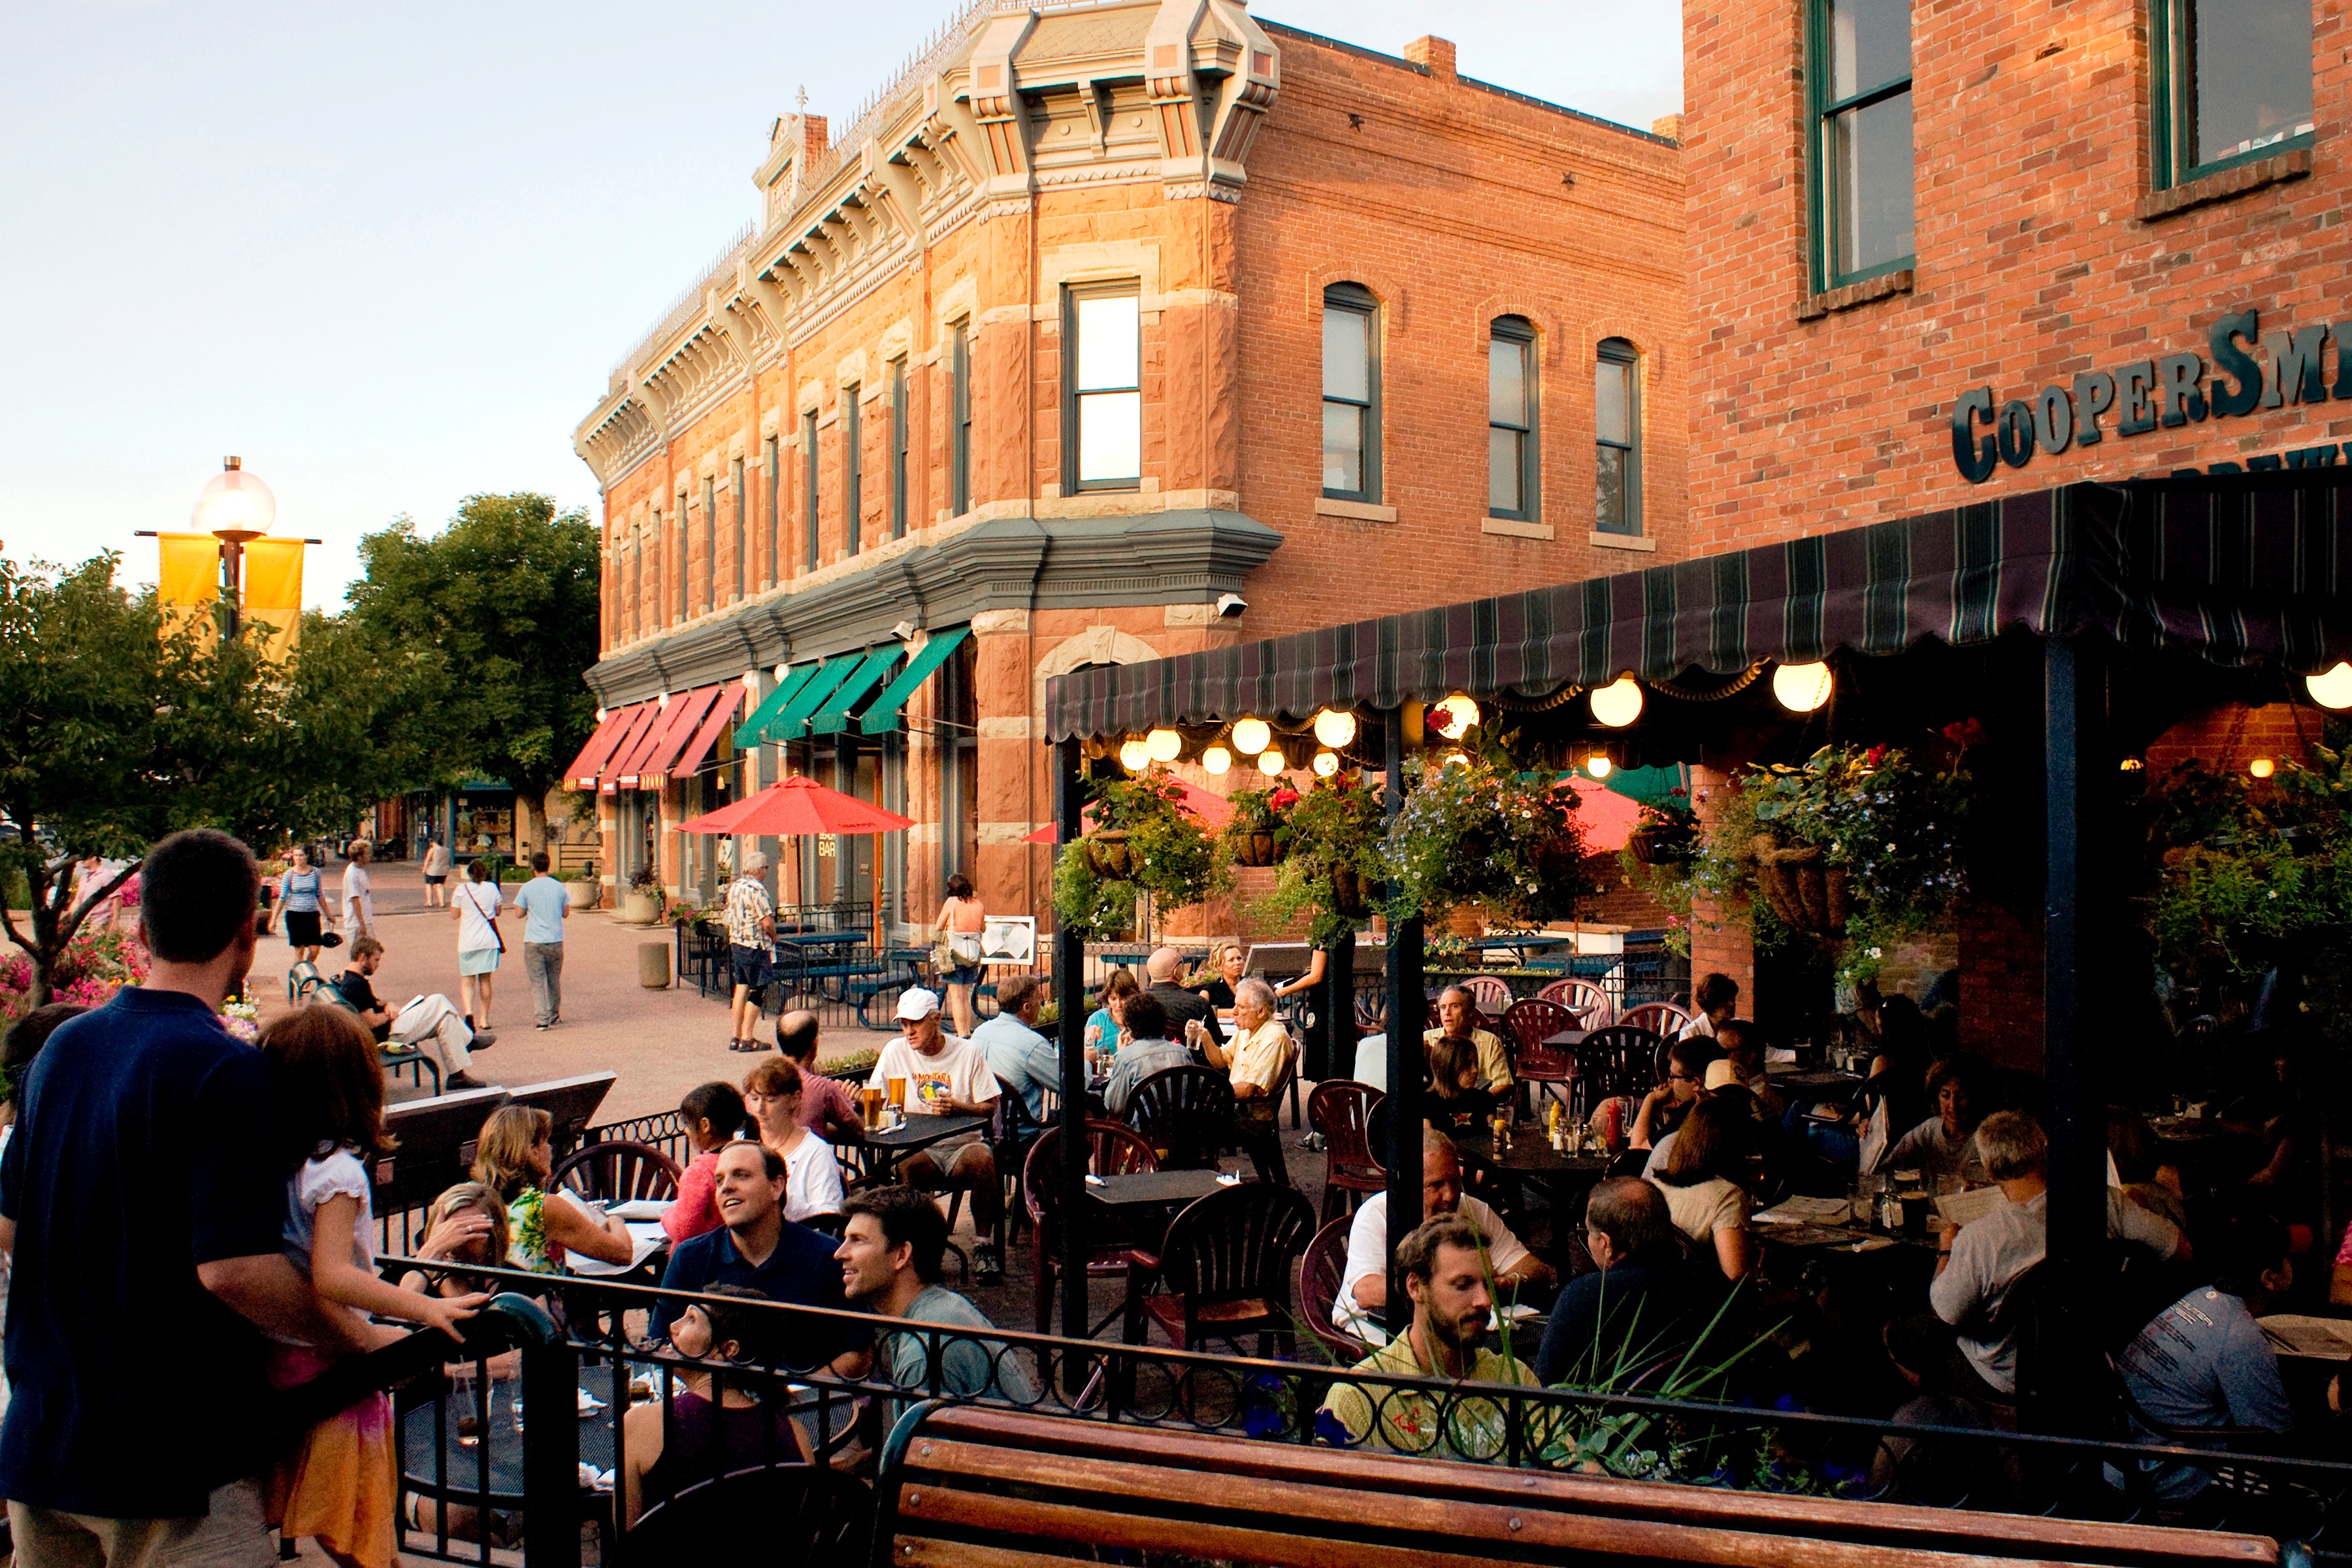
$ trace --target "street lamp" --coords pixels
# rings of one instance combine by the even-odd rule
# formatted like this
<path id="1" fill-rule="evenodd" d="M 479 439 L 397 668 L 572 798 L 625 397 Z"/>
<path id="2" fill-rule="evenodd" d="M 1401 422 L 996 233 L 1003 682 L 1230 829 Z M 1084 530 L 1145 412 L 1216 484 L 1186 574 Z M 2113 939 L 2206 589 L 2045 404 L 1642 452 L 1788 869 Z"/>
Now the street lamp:
<path id="1" fill-rule="evenodd" d="M 241 612 L 243 546 L 267 534 L 275 518 L 275 497 L 267 485 L 242 468 L 240 458 L 232 455 L 224 458 L 224 471 L 212 479 L 201 493 L 193 514 L 194 526 L 220 541 L 222 587 L 227 612 L 226 636 L 233 640 L 237 635 Z"/>

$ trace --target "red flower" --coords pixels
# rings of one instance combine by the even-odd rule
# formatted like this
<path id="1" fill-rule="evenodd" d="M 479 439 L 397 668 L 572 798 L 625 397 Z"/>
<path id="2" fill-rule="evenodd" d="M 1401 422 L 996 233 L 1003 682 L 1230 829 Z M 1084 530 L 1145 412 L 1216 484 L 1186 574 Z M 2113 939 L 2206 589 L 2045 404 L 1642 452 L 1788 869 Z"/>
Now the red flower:
<path id="1" fill-rule="evenodd" d="M 1964 750 L 1983 741 L 1986 735 L 1985 727 L 1974 717 L 1947 725 L 1941 732 L 1946 739 L 1957 747 Z"/>
<path id="2" fill-rule="evenodd" d="M 1269 803 L 1271 809 L 1278 811 L 1285 810 L 1297 804 L 1300 797 L 1298 792 L 1294 789 L 1285 787 L 1276 791 L 1272 795 Z"/>
<path id="3" fill-rule="evenodd" d="M 1866 767 L 1874 770 L 1881 765 L 1888 752 L 1889 749 L 1886 745 L 1881 744 L 1872 748 L 1865 754 L 1864 760 Z"/>

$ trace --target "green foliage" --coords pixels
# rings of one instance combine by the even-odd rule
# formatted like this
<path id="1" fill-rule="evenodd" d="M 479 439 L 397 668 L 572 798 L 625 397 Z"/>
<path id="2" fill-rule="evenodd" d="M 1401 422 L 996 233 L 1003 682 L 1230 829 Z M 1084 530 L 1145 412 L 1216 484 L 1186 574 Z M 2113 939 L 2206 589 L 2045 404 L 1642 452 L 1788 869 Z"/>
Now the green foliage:
<path id="1" fill-rule="evenodd" d="M 1156 766 L 1135 777 L 1089 779 L 1087 785 L 1097 826 L 1093 836 L 1124 834 L 1125 874 L 1106 874 L 1093 866 L 1086 840 L 1064 847 L 1055 859 L 1055 910 L 1064 927 L 1097 941 L 1130 928 L 1137 897 L 1148 894 L 1160 909 L 1175 909 L 1200 902 L 1220 885 L 1223 878 L 1211 840 L 1199 818 L 1183 805 L 1183 785 L 1165 770 Z"/>
<path id="2" fill-rule="evenodd" d="M 596 700 L 581 676 L 599 657 L 599 548 L 596 529 L 583 509 L 559 512 L 549 496 L 520 493 L 467 497 L 445 530 L 426 540 L 405 517 L 361 542 L 364 577 L 351 592 L 352 618 L 388 652 L 423 710 L 434 717 L 431 781 L 451 785 L 467 777 L 499 777 L 534 799 L 541 797 L 593 728 Z"/>
<path id="3" fill-rule="evenodd" d="M 1448 766 L 1432 758 L 1407 763 L 1412 779 L 1402 811 L 1387 829 L 1376 858 L 1392 922 L 1421 915 L 1434 920 L 1458 906 L 1478 905 L 1501 923 L 1531 926 L 1572 914 L 1577 899 L 1592 891 L 1582 872 L 1583 840 L 1575 813 L 1580 798 L 1554 771 L 1518 772 L 1500 751 Z"/>
<path id="4" fill-rule="evenodd" d="M 1311 941 L 1326 949 L 1344 942 L 1370 924 L 1368 901 L 1363 918 L 1341 914 L 1334 890 L 1334 876 L 1353 877 L 1368 900 L 1381 874 L 1380 848 L 1385 826 L 1379 795 L 1360 773 L 1346 773 L 1320 781 L 1303 795 L 1289 791 L 1273 792 L 1275 801 L 1286 793 L 1292 797 L 1276 817 L 1277 868 L 1275 888 L 1248 911 L 1254 920 L 1280 927 L 1312 910 Z"/>

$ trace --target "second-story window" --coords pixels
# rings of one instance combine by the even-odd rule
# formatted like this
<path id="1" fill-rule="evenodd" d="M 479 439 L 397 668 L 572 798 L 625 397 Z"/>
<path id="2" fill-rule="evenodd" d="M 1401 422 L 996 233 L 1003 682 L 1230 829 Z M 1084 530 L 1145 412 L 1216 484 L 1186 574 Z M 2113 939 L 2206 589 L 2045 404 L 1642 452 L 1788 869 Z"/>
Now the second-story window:
<path id="1" fill-rule="evenodd" d="M 1639 363 L 1636 349 L 1626 340 L 1612 338 L 1599 343 L 1596 355 L 1595 410 L 1596 421 L 1596 488 L 1595 529 L 1599 532 L 1636 536 L 1643 534 L 1640 465 Z"/>
<path id="2" fill-rule="evenodd" d="M 890 458 L 889 522 L 892 539 L 903 538 L 907 531 L 908 425 L 907 360 L 902 356 L 888 363 L 888 384 L 890 402 L 889 447 Z"/>
<path id="3" fill-rule="evenodd" d="M 959 321 L 950 327 L 950 459 L 949 488 L 950 515 L 961 516 L 971 510 L 971 449 L 972 421 L 971 372 L 969 321 Z"/>
<path id="4" fill-rule="evenodd" d="M 856 383 L 843 388 L 841 421 L 844 477 L 845 549 L 848 555 L 855 556 L 861 548 L 862 499 L 862 417 L 860 405 L 862 387 Z"/>
<path id="5" fill-rule="evenodd" d="M 682 489 L 677 495 L 677 561 L 674 579 L 677 623 L 683 625 L 690 616 L 688 577 L 689 552 L 688 517 L 690 493 Z"/>
<path id="6" fill-rule="evenodd" d="M 1377 503 L 1381 490 L 1380 466 L 1380 341 L 1377 301 L 1368 290 L 1349 282 L 1326 288 L 1322 318 L 1322 495 L 1331 499 Z"/>
<path id="7" fill-rule="evenodd" d="M 814 572 L 819 564 L 819 485 L 817 458 L 817 412 L 813 407 L 802 414 L 800 447 L 803 474 L 803 508 L 805 533 L 805 570 Z"/>
<path id="8" fill-rule="evenodd" d="M 766 560 L 769 574 L 766 580 L 771 585 L 782 579 L 780 546 L 780 517 L 779 496 L 782 476 L 781 469 L 780 439 L 771 435 L 765 440 L 766 493 L 765 498 L 767 544 Z"/>
<path id="9" fill-rule="evenodd" d="M 1817 287 L 1825 290 L 1914 264 L 1914 167 L 1910 0 L 1810 0 L 1813 12 L 1811 82 L 1813 109 L 1812 151 Z"/>
<path id="10" fill-rule="evenodd" d="M 644 609 L 642 596 L 644 584 L 643 577 L 644 529 L 641 523 L 632 527 L 630 540 L 631 562 L 631 584 L 628 610 L 628 622 L 633 637 L 642 636 Z"/>
<path id="11" fill-rule="evenodd" d="M 748 539 L 747 522 L 746 468 L 742 458 L 732 458 L 730 476 L 734 541 L 733 597 L 738 601 L 744 597 L 747 584 L 745 560 Z"/>
<path id="12" fill-rule="evenodd" d="M 1069 289 L 1065 315 L 1065 416 L 1066 483 L 1076 489 L 1136 488 L 1140 483 L 1140 300 L 1135 284 Z"/>
<path id="13" fill-rule="evenodd" d="M 2178 185 L 2240 163 L 2307 144 L 2315 130 L 2313 83 L 2313 20 L 2311 0 L 2153 0 L 2153 57 L 2157 87 L 2153 136 L 2158 185 Z"/>
<path id="14" fill-rule="evenodd" d="M 1488 452 L 1489 514 L 1500 518 L 1531 521 L 1538 511 L 1537 475 L 1535 341 L 1532 325 L 1520 317 L 1504 317 L 1491 323 L 1488 373 L 1489 389 Z"/>
<path id="15" fill-rule="evenodd" d="M 717 538 L 716 524 L 715 479 L 710 475 L 704 478 L 701 500 L 706 547 L 704 563 L 705 612 L 715 608 Z"/>

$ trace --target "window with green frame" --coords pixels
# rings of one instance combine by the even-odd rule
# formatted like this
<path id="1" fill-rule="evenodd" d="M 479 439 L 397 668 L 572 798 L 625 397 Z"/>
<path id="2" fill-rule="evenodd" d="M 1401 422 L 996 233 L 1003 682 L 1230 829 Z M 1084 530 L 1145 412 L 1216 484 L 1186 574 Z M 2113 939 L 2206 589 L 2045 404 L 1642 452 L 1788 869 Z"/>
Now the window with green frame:
<path id="1" fill-rule="evenodd" d="M 2315 127 L 2312 74 L 2313 28 L 2311 0 L 2150 0 L 2154 111 L 2151 133 L 2155 182 L 2158 189 L 2179 185 L 2235 164 L 2309 144 Z"/>
<path id="2" fill-rule="evenodd" d="M 1910 0 L 1809 0 L 1811 131 L 1809 140 L 1815 288 L 1824 291 L 1914 265 L 1914 164 Z"/>

